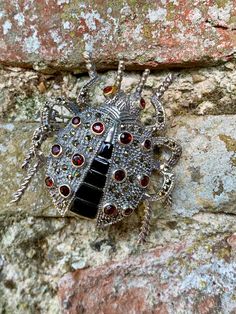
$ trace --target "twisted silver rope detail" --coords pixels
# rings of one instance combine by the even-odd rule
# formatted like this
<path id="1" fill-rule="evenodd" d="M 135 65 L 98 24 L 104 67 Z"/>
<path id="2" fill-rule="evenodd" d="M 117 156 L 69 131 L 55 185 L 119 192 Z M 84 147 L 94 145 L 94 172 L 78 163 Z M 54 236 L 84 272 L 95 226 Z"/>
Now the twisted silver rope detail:
<path id="1" fill-rule="evenodd" d="M 178 75 L 171 73 L 164 79 L 164 80 L 159 87 L 155 90 L 154 95 L 159 99 L 169 87 L 172 83 L 176 77 Z"/>
<path id="2" fill-rule="evenodd" d="M 138 243 L 138 244 L 142 244 L 142 243 L 146 242 L 146 239 L 150 232 L 150 222 L 151 218 L 152 210 L 150 206 L 148 201 L 145 201 L 144 206 L 145 204 L 144 217 L 142 223 L 141 229 L 139 234 Z"/>
<path id="3" fill-rule="evenodd" d="M 19 189 L 13 194 L 13 198 L 10 202 L 10 204 L 19 202 L 19 201 L 23 195 L 25 191 L 29 185 L 33 176 L 35 175 L 38 170 L 39 167 L 41 162 L 39 161 L 37 161 L 28 171 L 27 175 L 24 179 L 24 180 L 21 185 Z"/>

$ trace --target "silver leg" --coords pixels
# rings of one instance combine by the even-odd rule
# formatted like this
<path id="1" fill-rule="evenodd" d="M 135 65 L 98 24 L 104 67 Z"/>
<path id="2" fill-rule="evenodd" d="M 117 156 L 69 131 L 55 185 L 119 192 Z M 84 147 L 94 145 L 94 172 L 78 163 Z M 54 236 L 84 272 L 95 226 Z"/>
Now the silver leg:
<path id="1" fill-rule="evenodd" d="M 13 194 L 12 199 L 10 202 L 10 204 L 19 202 L 24 193 L 28 187 L 33 177 L 37 172 L 39 168 L 42 164 L 40 160 L 38 160 L 32 167 L 28 169 L 27 175 L 24 179 L 19 189 Z"/>
<path id="2" fill-rule="evenodd" d="M 168 161 L 166 161 L 166 164 L 170 167 L 171 167 L 175 166 L 178 161 L 179 160 L 182 153 L 182 148 L 179 142 L 171 138 L 163 137 L 157 137 L 154 141 L 153 146 L 158 148 L 162 148 L 163 147 L 167 149 L 171 152 L 171 155 Z"/>
<path id="3" fill-rule="evenodd" d="M 173 173 L 171 172 L 171 168 L 166 164 L 162 164 L 164 165 L 161 165 L 159 169 L 158 168 L 160 174 L 163 178 L 163 184 L 160 190 L 156 193 L 154 195 L 146 194 L 146 198 L 151 202 L 156 201 L 160 201 L 164 203 L 168 202 L 167 198 L 170 196 L 172 191 L 174 187 L 175 181 L 175 177 Z"/>
<path id="4" fill-rule="evenodd" d="M 41 147 L 42 143 L 56 131 L 60 128 L 60 123 L 56 121 L 56 117 L 58 116 L 58 112 L 53 107 L 58 106 L 64 107 L 71 112 L 78 115 L 78 106 L 71 102 L 68 102 L 61 98 L 57 98 L 50 101 L 48 101 L 40 111 L 40 119 L 41 117 L 40 125 L 35 131 L 32 138 L 32 145 L 29 150 L 23 162 L 22 167 L 24 170 L 28 167 L 30 162 L 32 158 L 37 157 L 44 158 L 43 153 L 41 151 Z"/>
<path id="5" fill-rule="evenodd" d="M 144 203 L 145 207 L 144 216 L 142 223 L 142 224 L 138 239 L 138 244 L 142 244 L 145 243 L 150 232 L 150 225 L 152 210 L 149 200 L 145 200 Z"/>
<path id="6" fill-rule="evenodd" d="M 164 93 L 169 87 L 172 83 L 176 76 L 177 75 L 171 74 L 169 74 L 162 83 L 154 92 L 151 98 L 151 102 L 154 107 L 155 111 L 155 113 L 156 123 L 148 127 L 150 129 L 154 131 L 160 131 L 165 129 L 166 123 L 166 118 L 165 111 L 162 104 L 161 105 L 160 99 L 161 97 Z"/>
<path id="7" fill-rule="evenodd" d="M 32 178 L 38 170 L 40 166 L 44 164 L 46 158 L 41 150 L 42 143 L 56 131 L 60 128 L 60 123 L 56 119 L 57 115 L 58 117 L 58 112 L 54 108 L 56 105 L 65 107 L 66 109 L 75 114 L 79 113 L 78 112 L 78 107 L 73 103 L 67 102 L 61 98 L 57 98 L 50 101 L 45 104 L 40 113 L 40 119 L 41 117 L 40 125 L 35 131 L 32 138 L 32 145 L 29 150 L 22 164 L 23 169 L 27 170 L 26 176 L 21 186 L 13 196 L 11 203 L 15 203 L 19 201 L 23 195 L 30 183 Z M 30 167 L 29 166 L 33 159 L 37 159 L 34 165 Z"/>
<path id="8" fill-rule="evenodd" d="M 79 94 L 77 100 L 78 104 L 81 105 L 85 105 L 88 100 L 88 92 L 91 87 L 97 82 L 98 78 L 99 78 L 95 68 L 95 66 L 92 62 L 90 53 L 85 52 L 84 54 L 84 58 L 86 63 L 86 68 L 87 68 L 90 79 L 90 80 L 83 85 L 79 92 Z"/>

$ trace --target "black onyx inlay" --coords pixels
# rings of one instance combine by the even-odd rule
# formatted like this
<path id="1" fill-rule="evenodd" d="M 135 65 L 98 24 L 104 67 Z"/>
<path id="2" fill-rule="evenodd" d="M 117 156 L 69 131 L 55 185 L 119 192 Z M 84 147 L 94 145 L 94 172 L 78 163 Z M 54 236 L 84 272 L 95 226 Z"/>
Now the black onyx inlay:
<path id="1" fill-rule="evenodd" d="M 99 157 L 95 157 L 92 163 L 91 168 L 92 169 L 93 169 L 101 173 L 102 174 L 106 174 L 108 170 L 109 166 L 109 162 L 107 160 L 103 159 L 98 156 Z"/>
<path id="2" fill-rule="evenodd" d="M 99 205 L 103 195 L 103 191 L 106 181 L 106 177 L 109 167 L 109 159 L 111 158 L 113 146 L 111 143 L 103 142 L 97 156 L 96 155 L 83 181 L 77 191 L 75 197 L 74 201 L 70 209 L 73 213 L 92 219 L 96 217 Z"/>
<path id="3" fill-rule="evenodd" d="M 102 188 L 100 189 L 104 188 L 106 180 L 106 176 L 100 173 L 93 169 L 90 169 L 87 174 L 84 180 L 84 182 L 88 183 L 97 187 Z"/>
<path id="4" fill-rule="evenodd" d="M 98 210 L 98 206 L 97 205 L 90 202 L 85 201 L 78 198 L 75 198 L 73 205 L 69 210 L 78 215 L 92 219 L 94 219 L 96 216 Z"/>
<path id="5" fill-rule="evenodd" d="M 102 190 L 91 185 L 84 183 L 82 183 L 79 189 L 76 193 L 76 197 L 81 198 L 81 199 L 89 201 L 95 204 L 97 204 L 99 203 L 102 196 L 103 192 Z"/>
<path id="6" fill-rule="evenodd" d="M 110 159 L 112 154 L 113 144 L 107 142 L 103 142 L 103 143 L 98 153 L 98 155 L 107 159 Z"/>

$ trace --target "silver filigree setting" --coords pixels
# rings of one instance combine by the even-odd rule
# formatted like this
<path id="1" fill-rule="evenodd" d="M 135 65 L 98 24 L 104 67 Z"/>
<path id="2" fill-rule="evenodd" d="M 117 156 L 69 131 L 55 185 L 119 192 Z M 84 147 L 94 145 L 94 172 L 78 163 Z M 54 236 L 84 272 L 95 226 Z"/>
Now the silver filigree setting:
<path id="1" fill-rule="evenodd" d="M 171 193 L 174 187 L 175 177 L 172 169 L 179 160 L 182 150 L 180 144 L 173 139 L 158 135 L 165 129 L 166 123 L 165 111 L 161 103 L 160 98 L 173 81 L 174 75 L 170 74 L 158 88 L 152 92 L 151 103 L 155 110 L 155 124 L 147 126 L 143 125 L 140 118 L 140 113 L 145 105 L 145 101 L 142 97 L 142 92 L 150 71 L 146 69 L 133 93 L 127 94 L 121 90 L 121 85 L 124 68 L 124 62 L 120 60 L 114 85 L 104 88 L 105 101 L 97 108 L 86 106 L 89 102 L 88 93 L 90 89 L 98 80 L 98 76 L 89 54 L 84 54 L 90 79 L 80 90 L 76 103 L 66 99 L 59 98 L 49 100 L 42 109 L 40 126 L 34 132 L 31 146 L 22 165 L 27 174 L 20 188 L 13 196 L 13 203 L 18 202 L 21 198 L 39 167 L 45 165 L 45 182 L 54 204 L 62 215 L 69 211 L 78 216 L 96 219 L 97 227 L 103 227 L 117 222 L 132 214 L 142 201 L 145 206 L 144 218 L 139 237 L 139 242 L 144 242 L 149 232 L 152 209 L 151 202 L 158 201 L 171 204 Z M 154 195 L 148 194 L 149 179 L 155 169 L 163 178 L 163 184 L 160 190 Z M 170 151 L 170 158 L 162 164 L 155 159 L 155 148 L 164 148 Z M 58 120 L 60 114 L 55 108 L 57 106 L 65 107 L 72 115 L 64 127 Z M 46 157 L 41 150 L 42 143 L 51 136 L 56 136 L 54 147 Z"/>

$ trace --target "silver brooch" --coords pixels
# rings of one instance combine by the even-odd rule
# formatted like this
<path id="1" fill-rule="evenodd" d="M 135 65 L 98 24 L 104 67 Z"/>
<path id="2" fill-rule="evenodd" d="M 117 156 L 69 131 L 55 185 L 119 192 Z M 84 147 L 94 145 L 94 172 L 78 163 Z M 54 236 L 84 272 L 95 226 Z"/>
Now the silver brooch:
<path id="1" fill-rule="evenodd" d="M 41 110 L 41 121 L 39 126 L 33 134 L 32 144 L 21 167 L 28 172 L 18 191 L 14 193 L 12 203 L 18 202 L 27 188 L 32 178 L 41 166 L 45 165 L 45 184 L 56 208 L 63 216 L 67 212 L 79 217 L 96 220 L 98 227 L 103 227 L 117 222 L 132 214 L 142 201 L 145 205 L 145 211 L 138 242 L 144 242 L 150 230 L 150 220 L 152 211 L 151 202 L 156 201 L 171 203 L 171 193 L 174 187 L 175 177 L 172 170 L 181 155 L 181 145 L 174 140 L 160 135 L 166 124 L 165 112 L 160 99 L 174 79 L 174 74 L 168 75 L 164 81 L 153 93 L 150 100 L 155 110 L 154 125 L 145 125 L 141 122 L 140 113 L 145 107 L 145 101 L 142 97 L 142 91 L 150 71 L 146 69 L 143 73 L 138 85 L 132 93 L 128 94 L 121 90 L 121 84 L 124 68 L 124 62 L 120 60 L 114 85 L 105 87 L 103 91 L 106 100 L 99 107 L 89 107 L 88 91 L 98 80 L 98 76 L 89 54 L 84 54 L 90 79 L 81 89 L 76 103 L 69 100 L 60 98 L 49 100 Z M 150 177 L 155 169 L 163 177 L 163 184 L 159 192 L 152 194 L 148 193 Z M 41 149 L 42 143 L 48 138 L 55 135 L 55 141 L 48 156 L 44 155 Z M 169 159 L 162 163 L 156 159 L 155 152 L 160 148 L 164 148 L 169 150 L 171 154 Z M 72 114 L 66 125 L 60 122 L 60 113 L 54 108 L 58 106 L 64 107 Z"/>

